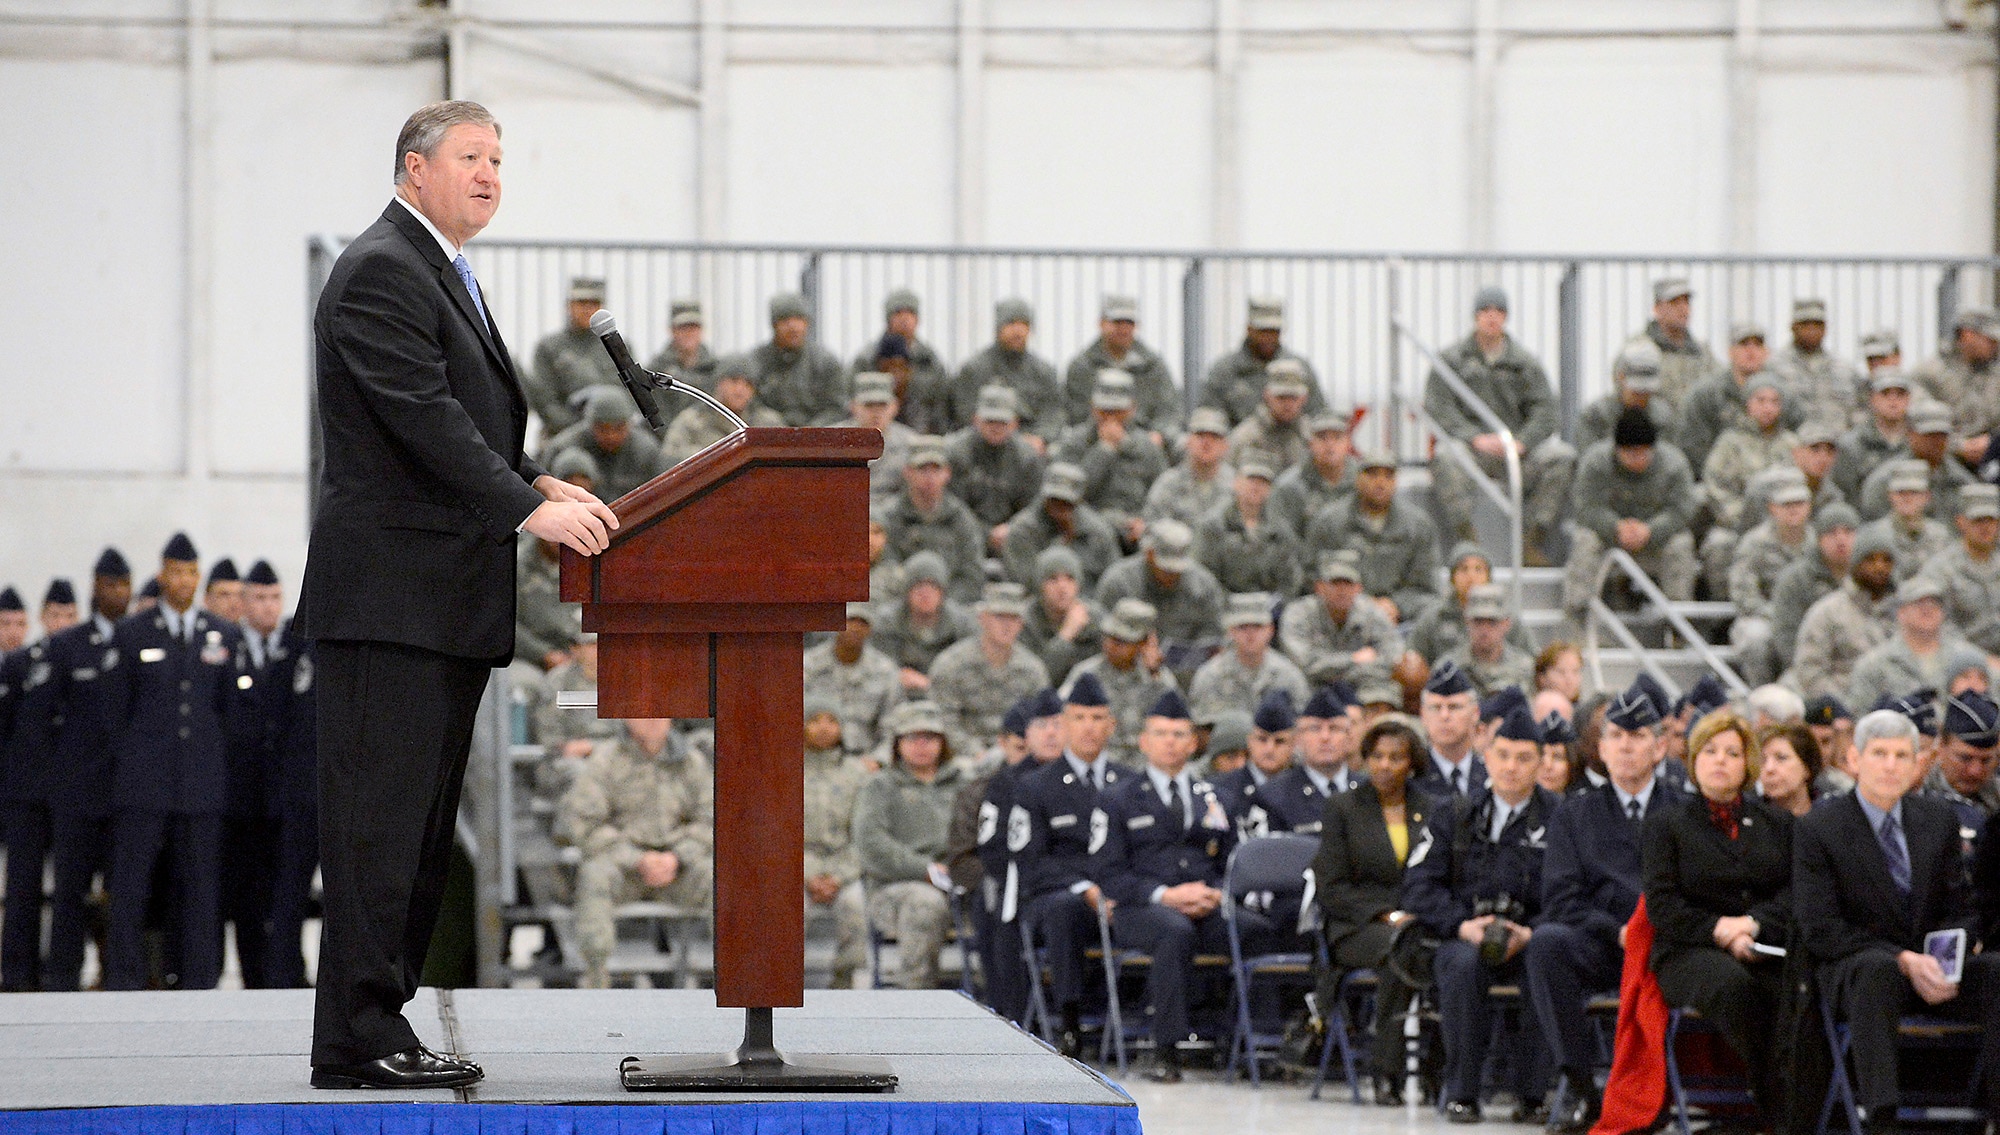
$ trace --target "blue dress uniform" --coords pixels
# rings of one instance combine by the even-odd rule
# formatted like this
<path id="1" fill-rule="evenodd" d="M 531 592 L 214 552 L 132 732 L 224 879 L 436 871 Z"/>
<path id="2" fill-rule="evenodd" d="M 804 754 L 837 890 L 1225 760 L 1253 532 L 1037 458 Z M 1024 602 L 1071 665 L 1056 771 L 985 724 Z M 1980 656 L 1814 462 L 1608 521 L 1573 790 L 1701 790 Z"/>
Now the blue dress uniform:
<path id="1" fill-rule="evenodd" d="M 115 737 L 127 714 L 126 691 L 120 668 L 131 660 L 121 657 L 115 642 L 115 625 L 101 614 L 94 615 L 50 639 L 50 647 L 61 725 L 55 736 L 56 769 L 50 784 L 54 880 L 49 948 L 43 974 L 43 987 L 53 992 L 78 990 L 90 920 L 86 902 L 94 876 L 109 868 L 112 833 L 112 786 L 115 774 Z"/>
<path id="2" fill-rule="evenodd" d="M 1641 843 L 1644 817 L 1680 804 L 1684 795 L 1656 772 L 1651 786 L 1628 800 L 1609 782 L 1564 799 L 1549 821 L 1541 893 L 1541 918 L 1524 952 L 1528 985 L 1538 1023 L 1567 1082 L 1569 1104 L 1558 1125 L 1561 1130 L 1587 1130 L 1599 1107 L 1593 1072 L 1598 1046 L 1585 1012 L 1590 995 L 1619 988 L 1624 955 L 1617 938 L 1642 896 Z M 1659 720 L 1649 699 L 1628 690 L 1607 708 L 1607 719 L 1630 731 L 1656 726 Z"/>
<path id="3" fill-rule="evenodd" d="M 263 681 L 279 694 L 275 771 L 271 779 L 271 802 L 277 825 L 275 870 L 269 912 L 269 946 L 265 985 L 271 988 L 302 988 L 306 986 L 302 934 L 310 900 L 311 882 L 320 862 L 317 816 L 317 739 L 312 645 L 297 634 L 288 621 L 277 634 Z"/>
<path id="4" fill-rule="evenodd" d="M 1286 818 L 1291 812 L 1281 813 L 1269 805 L 1263 797 L 1269 783 L 1284 772 L 1268 773 L 1247 762 L 1236 770 L 1216 779 L 1213 787 L 1237 829 L 1239 838 L 1245 839 L 1292 830 Z M 1254 730 L 1270 734 L 1292 730 L 1298 719 L 1288 693 L 1280 689 L 1268 691 L 1251 716 Z"/>
<path id="5" fill-rule="evenodd" d="M 1491 985 L 1522 982 L 1524 966 L 1521 954 L 1494 969 L 1481 962 L 1477 947 L 1458 938 L 1459 925 L 1475 916 L 1475 905 L 1506 897 L 1520 904 L 1524 913 L 1514 920 L 1534 927 L 1538 918 L 1547 828 L 1560 799 L 1537 785 L 1494 840 L 1490 834 L 1497 799 L 1487 788 L 1452 806 L 1435 809 L 1408 861 L 1401 903 L 1440 939 L 1433 964 L 1446 1052 L 1445 1097 L 1449 1102 L 1477 1103 L 1492 1026 Z M 1539 1104 L 1546 1090 L 1543 1046 L 1533 1013 L 1523 1013 L 1515 1057 L 1515 1091 L 1525 1105 Z"/>
<path id="6" fill-rule="evenodd" d="M 240 628 L 243 655 L 253 684 L 241 692 L 227 720 L 227 780 L 222 840 L 221 919 L 234 926 L 243 983 L 246 988 L 267 988 L 269 968 L 270 916 L 278 853 L 278 823 L 275 803 L 278 736 L 288 690 L 270 679 L 285 628 L 281 623 L 267 639 L 252 628 Z M 277 579 L 269 564 L 259 560 L 245 576 L 245 582 L 275 586 Z"/>
<path id="7" fill-rule="evenodd" d="M 126 708 L 116 742 L 116 770 L 113 784 L 114 828 L 110 921 L 105 960 L 105 989 L 144 989 L 146 977 L 142 934 L 156 866 L 163 849 L 171 851 L 177 910 L 181 988 L 212 988 L 222 972 L 219 906 L 222 817 L 227 803 L 229 721 L 239 699 L 256 685 L 237 629 L 201 610 L 176 616 L 184 635 L 176 637 L 164 607 L 120 620 L 114 635 Z"/>
<path id="8" fill-rule="evenodd" d="M 1104 752 L 1088 763 L 1066 748 L 1063 756 L 1022 776 L 1007 818 L 1007 845 L 1016 862 L 1029 930 L 1040 935 L 1049 950 L 1054 1004 L 1063 1016 L 1063 1049 L 1074 1049 L 1086 974 L 1085 951 L 1098 943 L 1096 915 L 1082 896 L 1093 886 L 1091 857 L 1106 837 L 1106 820 L 1099 806 L 1099 795 L 1136 774 L 1116 764 Z M 1109 701 L 1095 675 L 1085 673 L 1071 685 L 1069 704 L 1105 706 Z"/>
<path id="9" fill-rule="evenodd" d="M 1166 887 L 1197 881 L 1221 889 L 1227 860 L 1236 843 L 1233 825 L 1211 785 L 1185 770 L 1172 780 L 1151 767 L 1106 790 L 1100 802 L 1106 836 L 1092 858 L 1092 872 L 1114 904 L 1111 929 L 1116 946 L 1146 951 L 1153 958 L 1146 984 L 1153 1012 L 1152 1035 L 1157 1052 L 1165 1056 L 1173 1045 L 1189 1037 L 1188 1010 L 1191 963 L 1195 953 L 1227 953 L 1227 926 L 1221 909 L 1197 920 L 1157 902 L 1155 896 Z M 1241 910 L 1239 914 L 1268 928 L 1261 918 Z"/>
<path id="10" fill-rule="evenodd" d="M 1433 750 L 1418 757 L 1411 772 L 1407 788 L 1429 795 L 1436 811 L 1445 812 L 1452 800 L 1469 798 L 1485 788 L 1487 779 L 1483 763 L 1477 754 L 1468 752 L 1461 766 L 1448 771 L 1446 763 Z M 1423 693 L 1443 697 L 1477 693 L 1469 677 L 1454 661 L 1445 658 L 1433 669 L 1424 687 Z"/>
<path id="11" fill-rule="evenodd" d="M 4 931 L 0 933 L 0 991 L 25 991 L 39 989 L 44 865 L 50 844 L 49 780 L 54 765 L 52 740 L 57 721 L 48 639 L 8 653 L 0 662 L 0 752 L 0 818 L 8 847 Z"/>
<path id="12" fill-rule="evenodd" d="M 1001 766 L 992 777 L 979 807 L 975 849 L 982 866 L 981 893 L 974 905 L 986 981 L 987 1002 L 996 1012 L 1017 1023 L 1024 1023 L 1029 998 L 1025 962 L 1020 949 L 1018 914 L 1021 901 L 1019 867 L 1008 847 L 1008 818 L 1016 802 L 1020 780 L 1040 767 L 1032 757 L 1017 764 Z M 1010 728 L 1017 713 L 1023 735 L 1028 722 L 1061 714 L 1062 700 L 1053 688 L 1047 688 L 1022 700 L 1008 713 Z"/>

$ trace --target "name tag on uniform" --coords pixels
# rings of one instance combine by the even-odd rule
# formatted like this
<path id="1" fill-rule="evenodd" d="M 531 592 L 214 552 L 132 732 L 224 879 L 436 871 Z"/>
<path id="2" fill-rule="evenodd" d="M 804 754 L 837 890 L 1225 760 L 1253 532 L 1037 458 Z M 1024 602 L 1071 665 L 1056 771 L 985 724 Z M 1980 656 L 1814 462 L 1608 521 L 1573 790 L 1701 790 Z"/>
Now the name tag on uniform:
<path id="1" fill-rule="evenodd" d="M 1138 830 L 1151 827 L 1156 823 L 1156 818 L 1151 815 L 1140 815 L 1128 819 L 1127 824 L 1128 830 Z"/>
<path id="2" fill-rule="evenodd" d="M 138 656 L 140 663 L 155 663 L 163 661 L 166 657 L 166 652 L 164 648 L 153 647 L 141 649 Z"/>
<path id="3" fill-rule="evenodd" d="M 1050 829 L 1059 829 L 1074 826 L 1078 823 L 1078 817 L 1072 814 L 1052 816 L 1049 821 Z"/>

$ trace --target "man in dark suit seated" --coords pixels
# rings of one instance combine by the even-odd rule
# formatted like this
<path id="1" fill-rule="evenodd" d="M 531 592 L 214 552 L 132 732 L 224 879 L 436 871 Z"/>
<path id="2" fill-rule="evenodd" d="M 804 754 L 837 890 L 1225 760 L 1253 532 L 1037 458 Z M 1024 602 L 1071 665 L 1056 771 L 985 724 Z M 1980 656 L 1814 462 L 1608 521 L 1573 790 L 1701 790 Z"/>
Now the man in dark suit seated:
<path id="1" fill-rule="evenodd" d="M 1233 826 L 1212 787 L 1187 768 L 1195 749 L 1193 727 L 1185 701 L 1177 691 L 1168 691 L 1150 708 L 1137 743 L 1148 764 L 1142 775 L 1126 777 L 1101 795 L 1106 835 L 1091 857 L 1091 870 L 1113 903 L 1112 930 L 1115 945 L 1144 951 L 1152 957 L 1146 989 L 1151 1008 L 1155 1060 L 1146 1077 L 1157 1082 L 1180 1082 L 1181 1064 L 1177 1043 L 1189 1038 L 1188 1007 L 1194 954 L 1227 952 L 1227 927 L 1222 913 L 1224 868 L 1235 841 Z M 1239 910 L 1238 919 L 1265 925 L 1261 915 Z"/>
<path id="2" fill-rule="evenodd" d="M 1420 696 L 1420 718 L 1432 750 L 1421 757 L 1412 773 L 1410 787 L 1446 802 L 1474 794 L 1486 785 L 1486 773 L 1479 754 L 1473 751 L 1474 736 L 1479 724 L 1479 702 L 1473 682 L 1456 663 L 1446 659 L 1432 671 Z"/>
<path id="3" fill-rule="evenodd" d="M 1492 1027 L 1492 985 L 1526 982 L 1522 956 L 1539 922 L 1547 827 L 1560 801 L 1534 779 L 1541 757 L 1542 733 L 1526 708 L 1518 707 L 1503 721 L 1485 756 L 1489 784 L 1462 801 L 1439 795 L 1421 841 L 1409 856 L 1401 904 L 1441 939 L 1433 963 L 1446 1057 L 1444 1084 L 1447 1120 L 1454 1123 L 1481 1122 L 1480 1088 Z M 1510 1047 L 1517 1098 L 1516 1122 L 1540 1122 L 1546 1085 L 1545 1054 L 1534 1013 L 1523 1012 L 1517 1042 Z"/>
<path id="4" fill-rule="evenodd" d="M 1618 694 L 1606 711 L 1599 749 L 1610 782 L 1565 799 L 1549 823 L 1547 853 L 1542 876 L 1542 917 L 1526 950 L 1528 988 L 1539 1023 L 1567 1085 L 1563 1105 L 1551 1116 L 1551 1130 L 1572 1135 L 1590 1130 L 1602 1108 L 1592 1070 L 1597 1062 L 1597 1042 L 1586 1016 L 1587 1001 L 1594 993 L 1617 990 L 1623 963 L 1624 928 L 1642 894 L 1640 840 L 1644 817 L 1678 802 L 1682 794 L 1656 774 L 1663 753 L 1658 711 L 1644 691 L 1634 688 Z"/>
<path id="5" fill-rule="evenodd" d="M 1815 964 L 1818 986 L 1850 1028 L 1857 1104 L 1869 1133 L 1895 1130 L 1899 1093 L 1897 1046 L 1899 1017 L 1914 1012 L 1976 1022 L 1984 1028 L 1979 1057 L 1986 1070 L 2000 1068 L 2000 954 L 1966 952 L 1962 981 L 1947 982 L 1937 959 L 1925 952 L 1925 934 L 1950 927 L 1975 931 L 1975 914 L 1961 866 L 1957 818 L 1948 804 L 1911 794 L 1922 776 L 1916 727 L 1903 714 L 1879 709 L 1857 722 L 1850 759 L 1856 782 L 1855 793 L 1825 802 L 1799 821 L 1794 838 L 1794 940 Z M 1981 1088 L 1988 1119 L 2000 1117 L 2000 1077 L 1988 1073 Z"/>
<path id="6" fill-rule="evenodd" d="M 1085 951 L 1098 943 L 1096 907 L 1108 899 L 1094 875 L 1093 855 L 1106 837 L 1106 819 L 1100 807 L 1101 794 L 1136 774 L 1111 760 L 1105 750 L 1117 725 L 1105 691 L 1095 674 L 1086 672 L 1071 683 L 1062 714 L 1066 745 L 1062 757 L 1021 776 L 1007 820 L 1007 844 L 1017 864 L 1027 928 L 1047 946 L 1052 977 L 1052 1002 L 1060 1014 L 1058 1050 L 1073 1058 L 1081 1053 L 1081 1003 L 1086 975 Z"/>

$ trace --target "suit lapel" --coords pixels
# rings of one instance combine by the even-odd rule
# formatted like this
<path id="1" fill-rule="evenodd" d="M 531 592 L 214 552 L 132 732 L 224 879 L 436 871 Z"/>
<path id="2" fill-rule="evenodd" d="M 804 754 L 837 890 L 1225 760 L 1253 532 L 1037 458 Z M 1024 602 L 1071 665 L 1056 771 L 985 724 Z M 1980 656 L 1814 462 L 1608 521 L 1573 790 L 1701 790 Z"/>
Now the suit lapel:
<path id="1" fill-rule="evenodd" d="M 1884 909 L 1899 911 L 1906 922 L 1909 917 L 1910 902 L 1896 887 L 1890 874 L 1880 841 L 1856 795 L 1850 793 L 1842 803 L 1847 813 L 1851 839 L 1869 850 L 1853 857 L 1863 864 L 1868 881 L 1877 893 L 1877 899 Z M 1913 849 L 1916 843 L 1905 829 L 1905 840 Z M 1916 872 L 1912 863 L 1912 893 L 1915 894 Z"/>
<path id="2" fill-rule="evenodd" d="M 497 340 L 497 334 L 480 315 L 464 282 L 438 242 L 410 210 L 393 200 L 385 209 L 384 218 L 397 227 L 418 251 L 420 255 L 436 269 L 440 287 L 449 295 L 460 312 L 473 327 L 488 351 L 510 379 L 507 385 L 513 388 L 511 360 Z M 515 389 L 511 397 L 520 398 L 520 393 Z"/>

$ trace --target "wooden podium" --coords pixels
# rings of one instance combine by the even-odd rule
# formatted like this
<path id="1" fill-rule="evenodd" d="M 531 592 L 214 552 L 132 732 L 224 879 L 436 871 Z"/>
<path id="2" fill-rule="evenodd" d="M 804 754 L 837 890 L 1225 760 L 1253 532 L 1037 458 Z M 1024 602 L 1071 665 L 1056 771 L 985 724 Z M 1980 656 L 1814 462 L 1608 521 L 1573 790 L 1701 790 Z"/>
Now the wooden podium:
<path id="1" fill-rule="evenodd" d="M 884 1090 L 896 1084 L 885 1061 L 815 1056 L 810 1066 L 786 1062 L 772 1045 L 771 1009 L 803 1005 L 804 973 L 802 634 L 843 628 L 846 603 L 869 597 L 868 556 L 869 462 L 883 452 L 882 436 L 874 429 L 757 428 L 737 432 L 611 503 L 621 523 L 605 553 L 590 558 L 562 549 L 560 598 L 582 604 L 582 627 L 599 635 L 598 717 L 715 719 L 715 991 L 718 1006 L 746 1008 L 746 1039 L 734 1056 L 626 1058 L 620 1069 L 624 1085 L 631 1090 Z"/>

